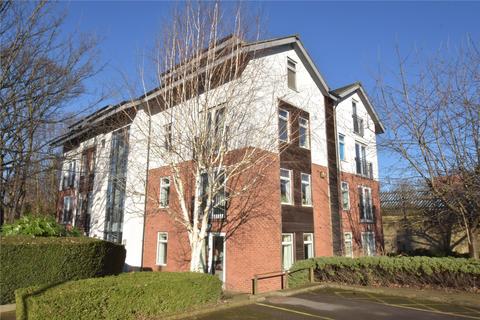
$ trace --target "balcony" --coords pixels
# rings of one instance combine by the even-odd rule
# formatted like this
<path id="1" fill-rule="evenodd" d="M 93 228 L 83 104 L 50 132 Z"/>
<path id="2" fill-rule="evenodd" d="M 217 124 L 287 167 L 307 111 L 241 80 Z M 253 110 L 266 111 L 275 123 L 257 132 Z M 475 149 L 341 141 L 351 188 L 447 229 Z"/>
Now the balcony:
<path id="1" fill-rule="evenodd" d="M 369 179 L 373 179 L 373 165 L 371 162 L 367 162 L 366 159 L 359 158 L 355 157 L 356 165 L 356 172 L 357 174 Z"/>

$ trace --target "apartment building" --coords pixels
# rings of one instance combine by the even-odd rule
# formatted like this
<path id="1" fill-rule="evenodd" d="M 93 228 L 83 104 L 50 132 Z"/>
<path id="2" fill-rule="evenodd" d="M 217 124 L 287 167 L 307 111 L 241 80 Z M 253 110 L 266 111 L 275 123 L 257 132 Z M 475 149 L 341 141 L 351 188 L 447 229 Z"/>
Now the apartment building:
<path id="1" fill-rule="evenodd" d="M 343 255 L 354 257 L 381 253 L 383 245 L 382 223 L 379 208 L 379 192 L 376 135 L 383 133 L 384 129 L 361 84 L 357 83 L 333 90 L 327 84 L 297 36 L 248 43 L 241 42 L 239 47 L 250 56 L 242 75 L 257 70 L 254 83 L 267 83 L 260 78 L 274 79 L 266 88 L 260 88 L 251 122 L 268 124 L 264 127 L 275 136 L 274 147 L 264 147 L 256 141 L 241 141 L 230 144 L 229 154 L 233 160 L 245 149 L 255 148 L 270 162 L 262 168 L 251 166 L 244 173 L 244 179 L 261 171 L 262 179 L 255 192 L 256 203 L 249 220 L 244 218 L 246 196 L 228 201 L 216 201 L 210 213 L 208 228 L 201 255 L 206 271 L 218 275 L 227 290 L 250 292 L 253 275 L 288 269 L 295 261 L 320 256 Z M 127 252 L 126 264 L 131 269 L 141 268 L 156 271 L 189 271 L 191 248 L 187 231 L 170 213 L 181 207 L 172 171 L 167 161 L 153 151 L 152 141 L 162 140 L 163 148 L 169 149 L 182 134 L 180 127 L 173 128 L 164 109 L 152 114 L 145 111 L 145 104 L 163 88 L 157 88 L 141 98 L 101 109 L 70 127 L 70 131 L 54 141 L 54 145 L 63 146 L 64 158 L 58 205 L 58 218 L 60 222 L 82 228 L 86 235 L 125 244 Z M 228 111 L 221 102 L 211 109 L 211 121 L 216 124 Z M 277 278 L 261 282 L 259 290 L 277 289 L 281 284 Z M 236 219 L 242 222 L 229 229 L 222 223 Z M 229 181 L 230 194 L 237 190 Z M 239 39 L 227 38 L 225 44 Z M 267 113 L 274 114 L 274 118 L 266 118 Z M 245 99 L 240 93 L 238 103 Z M 152 127 L 146 131 L 146 122 Z"/>

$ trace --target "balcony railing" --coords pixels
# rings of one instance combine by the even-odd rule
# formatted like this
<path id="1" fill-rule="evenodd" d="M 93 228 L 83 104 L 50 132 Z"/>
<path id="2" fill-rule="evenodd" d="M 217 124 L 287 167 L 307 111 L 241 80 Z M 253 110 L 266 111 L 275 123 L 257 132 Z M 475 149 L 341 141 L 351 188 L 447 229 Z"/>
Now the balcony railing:
<path id="1" fill-rule="evenodd" d="M 356 165 L 356 173 L 364 177 L 371 179 L 373 179 L 373 164 L 370 162 L 368 162 L 364 159 L 355 157 Z"/>

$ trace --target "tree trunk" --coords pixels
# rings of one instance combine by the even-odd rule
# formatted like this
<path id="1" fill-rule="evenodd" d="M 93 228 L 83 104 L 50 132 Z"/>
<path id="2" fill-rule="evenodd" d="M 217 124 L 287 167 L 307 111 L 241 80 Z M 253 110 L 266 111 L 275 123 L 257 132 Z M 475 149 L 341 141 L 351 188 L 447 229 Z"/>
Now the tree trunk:
<path id="1" fill-rule="evenodd" d="M 469 254 L 470 258 L 478 259 L 479 258 L 478 254 L 477 241 L 478 230 L 473 230 L 473 228 L 469 227 L 467 231 L 468 233 L 468 244 Z"/>
<path id="2" fill-rule="evenodd" d="M 204 263 L 202 263 L 202 251 L 204 243 L 204 241 L 199 239 L 197 239 L 192 242 L 191 247 L 191 254 L 190 271 L 193 272 L 205 272 L 204 267 Z"/>

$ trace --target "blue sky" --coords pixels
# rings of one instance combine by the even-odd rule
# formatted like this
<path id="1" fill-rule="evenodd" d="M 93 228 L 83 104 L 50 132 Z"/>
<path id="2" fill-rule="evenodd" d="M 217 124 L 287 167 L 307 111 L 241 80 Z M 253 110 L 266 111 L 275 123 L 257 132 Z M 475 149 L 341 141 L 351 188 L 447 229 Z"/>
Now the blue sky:
<path id="1" fill-rule="evenodd" d="M 404 54 L 408 54 L 413 48 L 417 48 L 428 54 L 436 51 L 443 45 L 458 46 L 468 35 L 477 42 L 480 38 L 480 25 L 478 15 L 480 11 L 480 2 L 270 2 L 251 2 L 249 4 L 262 10 L 266 37 L 275 37 L 293 34 L 298 34 L 331 88 L 338 87 L 357 80 L 362 81 L 368 92 L 372 92 L 375 84 L 374 77 L 380 65 L 387 70 L 395 66 L 395 46 L 398 45 Z M 75 30 L 94 33 L 101 37 L 99 63 L 106 66 L 95 78 L 89 81 L 87 85 L 91 91 L 110 90 L 124 84 L 124 76 L 131 80 L 138 78 L 138 67 L 141 63 L 143 55 L 153 44 L 155 37 L 160 31 L 162 19 L 168 16 L 172 2 L 82 2 L 63 2 L 60 6 L 69 12 L 64 30 L 68 32 Z M 383 172 L 387 171 L 393 160 L 388 154 L 381 154 L 379 161 Z M 78 100 L 79 104 L 92 99 L 94 95 Z M 112 96 L 107 102 L 118 102 L 119 97 Z"/>

